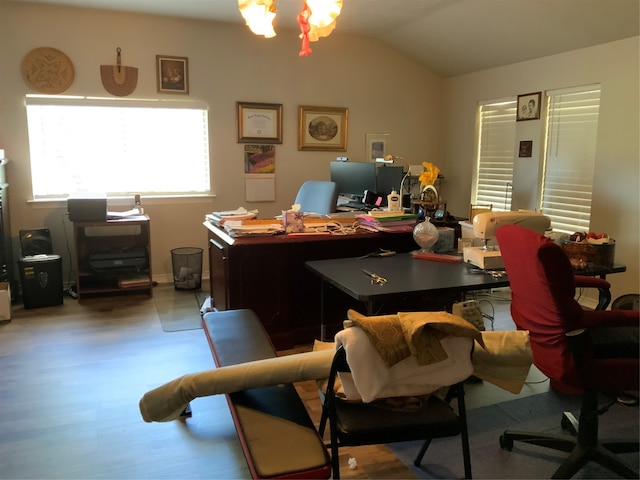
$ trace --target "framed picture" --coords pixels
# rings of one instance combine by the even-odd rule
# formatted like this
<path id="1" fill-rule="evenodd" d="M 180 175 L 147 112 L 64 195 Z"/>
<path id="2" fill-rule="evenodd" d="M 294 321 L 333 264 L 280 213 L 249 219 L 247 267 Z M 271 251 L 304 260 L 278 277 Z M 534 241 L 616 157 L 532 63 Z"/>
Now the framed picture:
<path id="1" fill-rule="evenodd" d="M 540 119 L 540 112 L 541 92 L 536 92 L 517 96 L 517 121 Z"/>
<path id="2" fill-rule="evenodd" d="M 388 153 L 389 149 L 388 140 L 389 142 L 389 134 L 366 134 L 366 153 L 365 162 L 376 162 L 376 158 L 383 158 Z"/>
<path id="3" fill-rule="evenodd" d="M 283 109 L 282 104 L 254 103 L 248 102 L 236 102 L 237 108 L 238 134 L 238 143 L 259 143 L 282 144 L 282 115 Z"/>
<path id="4" fill-rule="evenodd" d="M 162 55 L 156 55 L 157 92 L 161 93 L 188 94 L 189 90 L 188 58 Z"/>
<path id="5" fill-rule="evenodd" d="M 299 106 L 299 127 L 298 150 L 337 151 L 346 151 L 347 146 L 348 112 L 348 108 L 332 107 Z"/>
<path id="6" fill-rule="evenodd" d="M 245 174 L 260 174 L 275 173 L 275 146 L 272 144 L 264 144 L 260 145 L 248 144 L 244 146 L 244 152 Z"/>
<path id="7" fill-rule="evenodd" d="M 519 157 L 522 158 L 532 157 L 532 143 L 534 143 L 531 140 L 527 141 L 520 141 L 519 144 Z"/>

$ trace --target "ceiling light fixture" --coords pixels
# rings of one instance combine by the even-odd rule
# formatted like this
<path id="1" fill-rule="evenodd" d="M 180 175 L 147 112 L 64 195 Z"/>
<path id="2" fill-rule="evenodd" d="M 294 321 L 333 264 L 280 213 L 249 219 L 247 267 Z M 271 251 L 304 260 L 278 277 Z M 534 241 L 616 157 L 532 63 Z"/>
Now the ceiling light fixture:
<path id="1" fill-rule="evenodd" d="M 331 34 L 335 27 L 337 18 L 341 11 L 343 0 L 305 0 L 303 4 L 303 8 L 297 16 L 297 21 L 301 31 L 299 36 L 302 40 L 302 46 L 299 55 L 306 56 L 313 52 L 309 42 L 314 42 Z M 275 0 L 238 0 L 239 10 L 245 20 L 247 25 L 254 34 L 270 38 L 276 35 L 273 25 L 276 15 Z"/>

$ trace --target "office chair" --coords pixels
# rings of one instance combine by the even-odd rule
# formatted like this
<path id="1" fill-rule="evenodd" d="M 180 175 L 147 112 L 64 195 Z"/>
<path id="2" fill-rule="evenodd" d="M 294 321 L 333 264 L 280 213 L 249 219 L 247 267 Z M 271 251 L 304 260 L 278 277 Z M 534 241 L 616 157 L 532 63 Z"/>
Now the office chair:
<path id="1" fill-rule="evenodd" d="M 570 478 L 589 461 L 594 461 L 624 477 L 638 479 L 638 473 L 613 454 L 639 451 L 638 439 L 623 441 L 598 440 L 598 417 L 613 404 L 618 393 L 638 390 L 639 378 L 638 337 L 639 312 L 630 310 L 606 311 L 585 311 L 574 298 L 576 286 L 598 287 L 604 293 L 610 285 L 605 279 L 575 276 L 569 260 L 561 248 L 549 239 L 521 226 L 511 225 L 498 228 L 496 235 L 512 291 L 511 315 L 518 329 L 529 331 L 533 362 L 550 380 L 551 387 L 561 392 L 583 395 L 579 422 L 567 411 L 562 418 L 561 427 L 572 431 L 573 435 L 552 435 L 506 430 L 500 438 L 501 447 L 510 451 L 515 440 L 571 453 L 551 478 Z M 598 406 L 599 394 L 609 395 L 614 398 L 609 405 L 602 408 Z M 600 301 L 600 308 L 606 308 L 608 300 Z M 617 334 L 622 338 L 612 340 Z"/>
<path id="2" fill-rule="evenodd" d="M 338 195 L 338 188 L 337 183 L 328 181 L 307 181 L 302 184 L 295 199 L 294 204 L 300 204 L 303 212 L 315 213 L 325 215 L 336 211 Z"/>
<path id="3" fill-rule="evenodd" d="M 323 406 L 319 429 L 320 436 L 324 436 L 327 420 L 330 428 L 330 440 L 329 445 L 331 453 L 333 479 L 340 479 L 339 447 L 346 446 L 372 445 L 417 440 L 426 440 L 414 461 L 414 466 L 419 466 L 432 439 L 461 435 L 465 478 L 472 478 L 463 384 L 459 383 L 452 386 L 447 397 L 444 401 L 432 394 L 427 400 L 421 399 L 421 403 L 412 409 L 404 411 L 385 408 L 375 404 L 344 400 L 336 394 L 335 387 L 339 372 L 350 372 L 344 347 L 340 345 L 334 357 L 326 390 L 323 395 Z M 453 398 L 457 398 L 457 414 L 448 402 Z"/>

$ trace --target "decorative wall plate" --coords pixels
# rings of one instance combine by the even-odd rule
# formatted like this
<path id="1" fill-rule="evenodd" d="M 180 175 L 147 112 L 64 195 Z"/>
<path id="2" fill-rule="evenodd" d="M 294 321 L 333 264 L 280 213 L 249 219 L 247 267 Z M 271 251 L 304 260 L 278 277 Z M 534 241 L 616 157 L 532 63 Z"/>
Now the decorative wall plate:
<path id="1" fill-rule="evenodd" d="M 66 54 L 59 50 L 49 47 L 40 47 L 34 49 L 27 53 L 23 59 L 21 67 L 23 77 L 26 83 L 37 92 L 48 94 L 57 94 L 65 92 L 71 85 L 74 81 L 75 73 L 73 64 Z"/>

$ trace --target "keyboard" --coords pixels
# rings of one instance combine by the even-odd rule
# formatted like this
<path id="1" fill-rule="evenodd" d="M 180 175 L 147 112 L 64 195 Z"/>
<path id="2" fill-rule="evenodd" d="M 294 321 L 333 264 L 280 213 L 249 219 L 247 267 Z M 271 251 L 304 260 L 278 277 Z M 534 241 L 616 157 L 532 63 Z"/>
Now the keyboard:
<path id="1" fill-rule="evenodd" d="M 348 202 L 337 206 L 337 210 L 340 211 L 355 211 L 353 210 L 362 211 L 367 211 L 368 209 L 366 205 L 362 203 L 358 202 Z"/>

